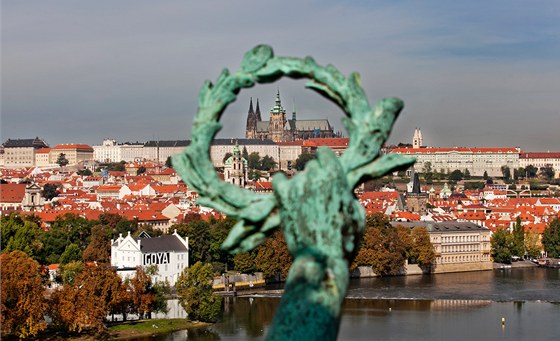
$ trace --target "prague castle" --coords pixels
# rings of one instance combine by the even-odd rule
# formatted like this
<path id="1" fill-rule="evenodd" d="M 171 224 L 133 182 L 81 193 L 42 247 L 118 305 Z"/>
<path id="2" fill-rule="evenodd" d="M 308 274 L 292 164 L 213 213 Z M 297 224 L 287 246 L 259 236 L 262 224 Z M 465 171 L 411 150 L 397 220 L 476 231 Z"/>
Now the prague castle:
<path id="1" fill-rule="evenodd" d="M 275 105 L 269 112 L 270 117 L 268 121 L 262 121 L 258 99 L 256 105 L 256 110 L 253 109 L 253 103 L 251 98 L 247 119 L 246 134 L 246 139 L 269 139 L 275 142 L 289 142 L 299 140 L 314 138 L 330 138 L 337 137 L 332 127 L 327 119 L 305 120 L 300 120 L 296 119 L 296 113 L 294 108 L 291 119 L 287 119 L 286 115 L 286 111 L 281 104 L 279 90 L 276 96 Z"/>

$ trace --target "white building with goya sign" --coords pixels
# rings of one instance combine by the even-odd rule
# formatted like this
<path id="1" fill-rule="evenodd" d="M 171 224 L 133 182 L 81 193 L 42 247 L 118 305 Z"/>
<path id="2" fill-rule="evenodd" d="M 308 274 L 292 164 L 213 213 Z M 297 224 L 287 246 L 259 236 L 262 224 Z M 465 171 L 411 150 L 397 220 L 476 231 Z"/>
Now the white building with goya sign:
<path id="1" fill-rule="evenodd" d="M 111 265 L 117 268 L 117 272 L 124 278 L 133 278 L 137 266 L 147 267 L 153 265 L 157 266 L 157 274 L 152 276 L 152 281 L 155 283 L 161 281 L 167 281 L 173 286 L 184 268 L 189 267 L 189 257 L 188 238 L 182 238 L 176 231 L 171 235 L 164 235 L 159 237 L 151 238 L 145 233 L 138 238 L 134 238 L 129 234 L 123 238 L 121 234 L 116 240 L 111 240 Z"/>

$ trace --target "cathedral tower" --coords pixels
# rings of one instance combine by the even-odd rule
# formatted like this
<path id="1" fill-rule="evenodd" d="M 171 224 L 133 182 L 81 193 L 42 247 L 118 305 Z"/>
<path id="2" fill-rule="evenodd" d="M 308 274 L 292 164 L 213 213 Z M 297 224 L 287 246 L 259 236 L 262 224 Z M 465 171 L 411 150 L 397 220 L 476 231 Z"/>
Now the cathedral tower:
<path id="1" fill-rule="evenodd" d="M 280 97 L 279 90 L 278 90 L 275 102 L 275 106 L 271 109 L 270 113 L 269 128 L 269 138 L 275 142 L 282 142 L 286 139 L 284 138 L 286 123 L 286 110 L 282 107 Z"/>

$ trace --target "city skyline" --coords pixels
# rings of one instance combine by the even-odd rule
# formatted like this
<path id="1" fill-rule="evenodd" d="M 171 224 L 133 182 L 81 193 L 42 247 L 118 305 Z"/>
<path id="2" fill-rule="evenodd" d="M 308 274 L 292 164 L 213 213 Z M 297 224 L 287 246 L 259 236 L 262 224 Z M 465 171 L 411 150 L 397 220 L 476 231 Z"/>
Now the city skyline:
<path id="1" fill-rule="evenodd" d="M 518 146 L 527 151 L 559 150 L 560 84 L 560 3 L 549 1 L 534 4 L 510 1 L 455 3 L 429 1 L 419 5 L 407 2 L 354 2 L 314 1 L 277 3 L 210 1 L 205 3 L 126 1 L 119 2 L 101 1 L 76 4 L 70 1 L 29 1 L 2 3 L 2 140 L 41 137 L 52 146 L 61 143 L 100 144 L 104 138 L 114 138 L 121 142 L 134 141 L 189 139 L 199 89 L 205 80 L 215 81 L 223 67 L 236 71 L 245 52 L 260 43 L 270 44 L 278 55 L 303 57 L 311 54 L 319 64 L 333 64 L 345 74 L 358 71 L 371 103 L 391 95 L 405 100 L 405 110 L 396 123 L 389 143 L 410 142 L 415 127 L 421 127 L 426 145 L 437 147 L 463 146 L 476 147 Z M 267 116 L 279 87 L 284 107 L 290 113 L 294 102 L 300 119 L 324 117 L 340 131 L 342 114 L 338 108 L 303 87 L 304 81 L 283 81 L 242 91 L 221 120 L 225 127 L 218 137 L 243 137 L 250 96 L 259 99 L 263 116 Z"/>

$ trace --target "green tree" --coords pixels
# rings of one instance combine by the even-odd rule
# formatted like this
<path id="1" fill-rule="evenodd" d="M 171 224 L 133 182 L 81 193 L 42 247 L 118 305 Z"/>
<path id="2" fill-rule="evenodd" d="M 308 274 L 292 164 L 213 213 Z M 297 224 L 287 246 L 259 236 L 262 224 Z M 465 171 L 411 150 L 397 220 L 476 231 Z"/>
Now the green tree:
<path id="1" fill-rule="evenodd" d="M 504 165 L 502 166 L 501 167 L 501 171 L 503 178 L 504 182 L 506 180 L 509 180 L 511 177 L 511 171 L 509 167 L 505 165 Z"/>
<path id="2" fill-rule="evenodd" d="M 171 156 L 168 156 L 165 162 L 165 166 L 168 168 L 172 168 L 172 160 Z"/>
<path id="3" fill-rule="evenodd" d="M 295 170 L 301 171 L 305 168 L 305 164 L 311 160 L 315 158 L 316 157 L 312 154 L 308 153 L 303 153 L 296 159 L 294 167 L 297 169 Z"/>
<path id="4" fill-rule="evenodd" d="M 85 168 L 83 169 L 78 171 L 77 173 L 82 176 L 92 176 L 93 174 L 90 169 Z"/>
<path id="5" fill-rule="evenodd" d="M 518 178 L 523 178 L 523 180 L 526 176 L 526 169 L 523 167 L 519 167 L 518 169 L 517 167 Z"/>
<path id="6" fill-rule="evenodd" d="M 250 170 L 248 173 L 248 177 L 250 180 L 255 182 L 260 180 L 259 179 L 264 175 L 258 170 Z"/>
<path id="7" fill-rule="evenodd" d="M 78 245 L 82 250 L 89 244 L 89 240 L 91 232 L 91 227 L 95 221 L 90 221 L 87 219 L 76 214 L 67 213 L 62 216 L 58 216 L 53 223 L 51 227 L 51 231 L 53 230 L 60 229 L 66 233 L 68 238 L 67 243 L 74 243 Z"/>
<path id="8" fill-rule="evenodd" d="M 525 172 L 526 178 L 534 178 L 537 176 L 538 170 L 535 166 L 531 165 L 527 165 L 529 166 L 525 167 Z"/>
<path id="9" fill-rule="evenodd" d="M 26 338 L 34 336 L 47 327 L 44 317 L 47 307 L 45 300 L 45 291 L 42 280 L 39 263 L 32 259 L 22 251 L 14 251 L 0 254 L 0 270 L 2 277 L 0 295 L 1 306 L 0 327 L 3 335 L 12 334 L 20 338 Z"/>
<path id="10" fill-rule="evenodd" d="M 242 253 L 239 253 L 235 255 L 233 259 L 234 265 L 234 269 L 242 273 L 251 273 L 255 271 L 256 270 L 255 261 L 255 257 L 254 253 L 250 252 L 246 252 Z"/>
<path id="11" fill-rule="evenodd" d="M 545 229 L 542 238 L 542 242 L 544 249 L 547 253 L 548 257 L 556 258 L 560 258 L 560 219 L 553 219 Z"/>
<path id="12" fill-rule="evenodd" d="M 486 180 L 488 180 L 488 175 L 487 171 L 484 171 L 483 175 L 483 179 Z"/>
<path id="13" fill-rule="evenodd" d="M 461 181 L 463 178 L 463 174 L 460 170 L 456 169 L 457 170 L 452 171 L 449 176 L 448 179 L 451 181 Z"/>
<path id="14" fill-rule="evenodd" d="M 17 214 L 13 214 L 7 217 L 3 217 L 1 221 L 2 245 L 2 252 L 8 252 L 18 250 L 25 252 L 26 254 L 35 259 L 40 259 L 40 254 L 43 248 L 43 244 L 39 238 L 44 234 L 43 230 L 39 228 L 35 222 L 29 220 L 25 220 Z"/>
<path id="15" fill-rule="evenodd" d="M 59 270 L 60 272 L 60 279 L 63 284 L 73 285 L 76 278 L 81 274 L 84 269 L 84 263 L 81 261 L 75 261 L 65 264 L 61 265 Z"/>
<path id="16" fill-rule="evenodd" d="M 512 235 L 511 236 L 512 240 L 511 241 L 511 252 L 513 256 L 524 257 L 525 253 L 525 239 L 524 241 L 525 233 L 524 228 L 521 223 L 521 218 L 517 216 L 516 223 L 514 226 Z"/>
<path id="17" fill-rule="evenodd" d="M 177 229 L 177 233 L 183 237 L 189 237 L 189 249 L 190 265 L 199 261 L 204 262 L 210 262 L 211 260 L 209 251 L 211 238 L 210 233 L 210 228 L 209 223 L 203 220 L 193 220 L 186 224 L 179 224 L 172 226 L 171 230 Z"/>
<path id="18" fill-rule="evenodd" d="M 434 248 L 431 242 L 428 230 L 424 227 L 415 227 L 410 234 L 411 244 L 410 249 L 410 255 L 413 261 L 418 264 L 422 268 L 429 269 L 435 260 L 436 256 L 435 253 Z"/>
<path id="19" fill-rule="evenodd" d="M 548 164 L 543 167 L 540 168 L 539 175 L 544 179 L 548 181 L 552 180 L 554 177 L 555 173 L 553 168 L 552 165 Z"/>
<path id="20" fill-rule="evenodd" d="M 44 198 L 49 201 L 58 196 L 59 194 L 58 187 L 56 184 L 52 184 L 48 183 L 43 186 L 42 193 L 41 193 Z"/>
<path id="21" fill-rule="evenodd" d="M 267 155 L 260 160 L 259 170 L 265 171 L 269 171 L 275 168 L 277 163 L 276 162 L 273 158 Z"/>
<path id="22" fill-rule="evenodd" d="M 145 166 L 141 166 L 137 169 L 136 174 L 139 175 L 146 172 L 147 170 Z"/>
<path id="23" fill-rule="evenodd" d="M 251 152 L 253 153 L 249 154 L 247 161 L 247 166 L 250 170 L 251 169 L 255 170 L 260 168 L 260 157 L 258 152 Z"/>
<path id="24" fill-rule="evenodd" d="M 68 165 L 69 161 L 67 159 L 65 154 L 64 153 L 60 153 L 57 158 L 56 163 L 57 164 L 61 167 Z"/>
<path id="25" fill-rule="evenodd" d="M 74 261 L 78 261 L 82 259 L 82 252 L 76 244 L 72 243 L 68 245 L 67 245 L 64 252 L 61 254 L 60 259 L 60 264 L 67 264 Z"/>
<path id="26" fill-rule="evenodd" d="M 221 313 L 221 305 L 222 301 L 221 296 L 214 294 L 212 288 L 213 272 L 211 264 L 205 264 L 197 262 L 189 268 L 185 268 L 179 277 L 176 284 L 176 288 L 180 303 L 187 313 L 190 320 L 197 320 L 207 322 L 213 322 L 217 320 Z"/>
<path id="27" fill-rule="evenodd" d="M 528 231 L 525 235 L 524 241 L 525 245 L 525 249 L 527 253 L 527 256 L 533 258 L 537 258 L 541 255 L 541 251 L 543 248 L 540 238 L 538 233 L 530 231 Z"/>
<path id="28" fill-rule="evenodd" d="M 499 229 L 492 234 L 491 242 L 492 256 L 495 262 L 502 263 L 511 263 L 511 255 L 512 257 L 511 248 L 511 235 L 509 231 L 505 229 Z"/>
<path id="29" fill-rule="evenodd" d="M 248 160 L 249 156 L 246 146 L 244 146 L 242 150 L 242 154 L 241 155 L 243 159 Z"/>
<path id="30" fill-rule="evenodd" d="M 228 252 L 221 249 L 222 244 L 237 221 L 231 217 L 227 217 L 223 219 L 219 219 L 210 222 L 209 232 L 211 238 L 208 253 L 209 251 L 209 261 L 229 265 L 233 265 L 233 256 Z"/>
<path id="31" fill-rule="evenodd" d="M 469 170 L 468 169 L 464 169 L 466 170 L 463 172 L 464 179 L 468 180 L 471 179 L 471 175 Z"/>
<path id="32" fill-rule="evenodd" d="M 485 187 L 485 183 L 483 182 L 476 181 L 472 182 L 465 182 L 464 185 L 464 189 L 467 190 L 473 190 L 482 189 Z"/>
<path id="33" fill-rule="evenodd" d="M 432 166 L 431 162 L 428 161 L 423 164 L 422 171 L 425 174 L 430 173 L 434 170 L 432 170 Z"/>
<path id="34" fill-rule="evenodd" d="M 44 264 L 52 264 L 59 263 L 61 254 L 63 253 L 67 245 L 72 243 L 77 244 L 81 251 L 88 245 L 91 231 L 91 225 L 95 221 L 89 221 L 84 218 L 74 214 L 66 214 L 56 218 L 48 232 L 40 234 L 40 240 L 43 246 L 39 261 Z"/>
<path id="35" fill-rule="evenodd" d="M 108 166 L 108 170 L 111 171 L 115 171 L 124 172 L 126 169 L 125 164 L 127 163 L 124 161 L 120 161 L 122 162 L 114 163 L 110 163 Z"/>

